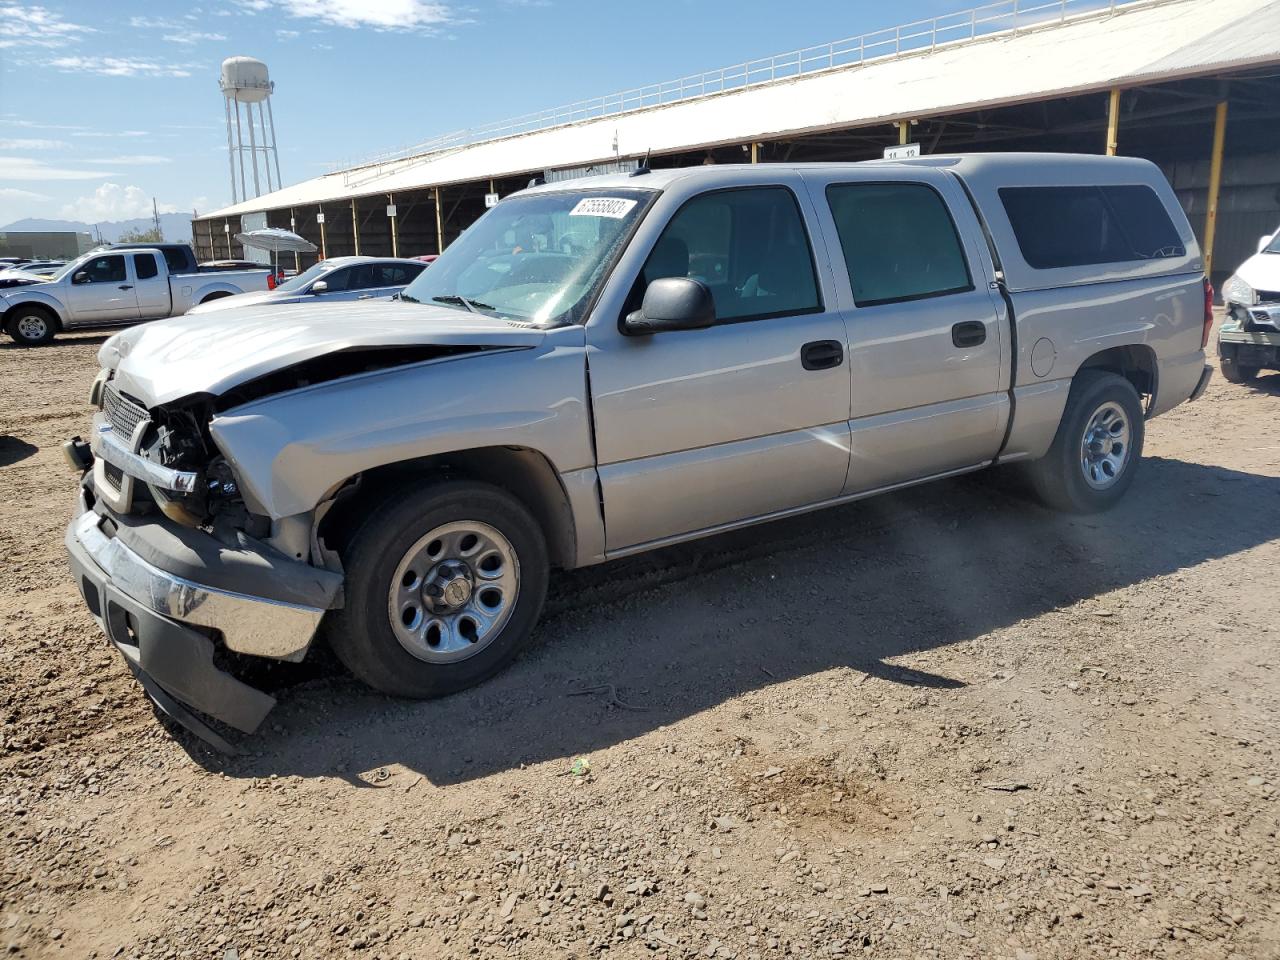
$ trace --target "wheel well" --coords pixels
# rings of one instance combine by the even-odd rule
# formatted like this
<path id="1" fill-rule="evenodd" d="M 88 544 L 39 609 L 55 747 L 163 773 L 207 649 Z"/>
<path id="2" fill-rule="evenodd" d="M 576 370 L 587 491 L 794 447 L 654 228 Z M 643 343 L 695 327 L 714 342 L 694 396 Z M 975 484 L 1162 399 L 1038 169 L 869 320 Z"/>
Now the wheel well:
<path id="1" fill-rule="evenodd" d="M 340 490 L 331 508 L 322 518 L 318 533 L 328 548 L 340 550 L 357 526 L 368 506 L 408 483 L 448 479 L 466 479 L 490 483 L 503 489 L 521 501 L 532 513 L 543 531 L 553 567 L 571 567 L 575 565 L 576 543 L 574 520 L 568 498 L 555 470 L 545 456 L 531 449 L 514 447 L 486 447 L 444 454 L 383 466 L 365 472 L 351 480 L 358 481 L 358 492 L 343 496 Z"/>
<path id="2" fill-rule="evenodd" d="M 1139 344 L 1113 347 L 1099 352 L 1091 356 L 1081 365 L 1080 369 L 1090 369 L 1103 370 L 1114 373 L 1128 380 L 1145 400 L 1145 407 L 1149 410 L 1153 406 L 1158 384 L 1158 365 L 1154 351 L 1148 346 Z"/>
<path id="3" fill-rule="evenodd" d="M 210 302 L 214 300 L 223 298 L 234 295 L 229 291 L 215 291 L 203 297 L 199 302 L 201 304 Z"/>
<path id="4" fill-rule="evenodd" d="M 56 330 L 62 330 L 61 320 L 53 309 L 43 304 L 34 302 L 26 302 L 12 307 L 0 317 L 0 328 L 7 331 L 9 323 L 23 310 L 40 312 L 50 320 Z"/>

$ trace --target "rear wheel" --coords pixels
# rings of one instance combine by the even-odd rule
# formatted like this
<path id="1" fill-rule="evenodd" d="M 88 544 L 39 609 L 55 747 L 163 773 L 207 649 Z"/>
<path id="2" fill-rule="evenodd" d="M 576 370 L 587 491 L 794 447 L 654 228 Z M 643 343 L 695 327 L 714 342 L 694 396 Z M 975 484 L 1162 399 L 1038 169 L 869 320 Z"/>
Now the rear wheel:
<path id="1" fill-rule="evenodd" d="M 1076 375 L 1054 442 L 1045 457 L 1029 465 L 1030 478 L 1040 498 L 1048 505 L 1059 509 L 1083 513 L 1106 510 L 1120 500 L 1131 483 L 1141 457 L 1144 435 L 1144 421 L 1140 399 L 1132 383 L 1115 374 L 1086 370 Z"/>
<path id="2" fill-rule="evenodd" d="M 418 698 L 443 696 L 477 684 L 510 663 L 533 630 L 546 593 L 549 565 L 544 537 L 536 521 L 518 500 L 497 487 L 477 482 L 452 481 L 420 489 L 403 488 L 399 497 L 372 512 L 357 528 L 341 555 L 347 574 L 344 608 L 335 612 L 330 627 L 330 642 L 337 656 L 358 679 L 388 694 Z"/>
<path id="3" fill-rule="evenodd" d="M 5 330 L 12 339 L 23 346 L 38 346 L 50 342 L 54 337 L 58 329 L 58 322 L 51 312 L 39 306 L 21 306 L 14 309 L 6 321 Z"/>

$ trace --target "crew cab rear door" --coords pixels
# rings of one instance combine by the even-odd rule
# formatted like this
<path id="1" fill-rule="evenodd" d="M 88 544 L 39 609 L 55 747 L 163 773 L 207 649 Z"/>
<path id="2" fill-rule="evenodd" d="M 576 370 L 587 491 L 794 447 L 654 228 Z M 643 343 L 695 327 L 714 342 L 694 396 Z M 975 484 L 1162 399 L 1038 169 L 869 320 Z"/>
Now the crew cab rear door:
<path id="1" fill-rule="evenodd" d="M 847 429 L 849 385 L 844 329 L 820 235 L 813 231 L 812 208 L 795 172 L 762 170 L 726 176 L 720 190 L 678 181 L 655 202 L 619 265 L 587 328 L 590 387 L 606 530 L 606 550 L 611 553 L 817 503 L 840 494 L 848 465 Z M 647 284 L 664 277 L 690 277 L 704 281 L 714 293 L 718 321 L 710 328 L 627 335 L 621 317 L 639 307 Z"/>
<path id="2" fill-rule="evenodd" d="M 832 263 L 848 329 L 851 385 L 851 464 L 844 493 L 859 493 L 976 466 L 994 458 L 1002 443 L 1009 410 L 1010 337 L 1004 303 L 992 285 L 995 275 L 977 218 L 958 184 L 945 173 L 933 169 L 870 165 L 803 174 L 832 250 Z"/>
<path id="3" fill-rule="evenodd" d="M 171 309 L 171 289 L 167 270 L 161 269 L 156 253 L 144 252 L 129 254 L 134 275 L 138 312 L 138 317 L 145 320 L 167 317 Z"/>

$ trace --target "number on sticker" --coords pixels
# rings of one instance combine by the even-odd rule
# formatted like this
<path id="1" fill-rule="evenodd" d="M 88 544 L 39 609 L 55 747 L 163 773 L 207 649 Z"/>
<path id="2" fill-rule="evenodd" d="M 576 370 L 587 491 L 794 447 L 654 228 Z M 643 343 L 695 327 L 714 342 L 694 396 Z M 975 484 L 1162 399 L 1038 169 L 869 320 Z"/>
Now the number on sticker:
<path id="1" fill-rule="evenodd" d="M 626 216 L 637 203 L 635 199 L 602 197 L 582 199 L 570 212 L 569 216 L 588 216 L 620 219 Z"/>

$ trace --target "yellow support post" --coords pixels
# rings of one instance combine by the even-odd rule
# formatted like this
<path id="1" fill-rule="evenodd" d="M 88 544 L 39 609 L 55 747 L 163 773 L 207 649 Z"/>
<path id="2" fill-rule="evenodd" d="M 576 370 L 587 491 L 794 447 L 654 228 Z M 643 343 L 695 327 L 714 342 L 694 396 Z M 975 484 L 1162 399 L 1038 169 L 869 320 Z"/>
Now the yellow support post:
<path id="1" fill-rule="evenodd" d="M 1113 88 L 1110 92 L 1109 102 L 1106 152 L 1106 156 L 1115 156 L 1118 148 L 1118 130 L 1120 106 L 1120 96 L 1121 92 L 1119 88 Z"/>
<path id="2" fill-rule="evenodd" d="M 356 256 L 360 256 L 359 230 L 357 204 L 355 198 L 351 199 L 351 209 L 353 221 L 353 230 L 354 252 Z"/>
<path id="3" fill-rule="evenodd" d="M 1212 277 L 1213 255 L 1221 180 L 1228 109 L 1228 102 L 1222 101 L 1217 103 L 1211 161 L 1206 218 L 1204 233 L 1203 256 L 1206 276 Z"/>
<path id="4" fill-rule="evenodd" d="M 291 229 L 296 231 L 296 211 L 292 206 L 290 209 L 290 221 Z M 294 252 L 295 264 L 295 273 L 301 273 L 300 260 L 300 253 L 296 251 Z"/>
<path id="5" fill-rule="evenodd" d="M 323 205 L 319 203 L 318 208 L 321 243 L 320 248 L 320 260 L 327 259 L 326 227 L 324 216 Z"/>
<path id="6" fill-rule="evenodd" d="M 759 143 L 752 141 L 750 149 L 750 161 L 753 165 L 759 162 Z"/>
<path id="7" fill-rule="evenodd" d="M 440 190 L 438 186 L 434 188 L 434 197 L 437 232 L 437 253 L 442 254 L 445 247 L 444 240 Z"/>
<path id="8" fill-rule="evenodd" d="M 899 134 L 899 144 L 904 145 L 910 142 L 910 121 L 903 120 L 898 122 Z"/>
<path id="9" fill-rule="evenodd" d="M 398 217 L 391 217 L 391 230 L 392 252 L 393 257 L 398 257 L 398 236 L 397 223 Z M 394 194 L 388 193 L 388 204 L 394 206 Z"/>

